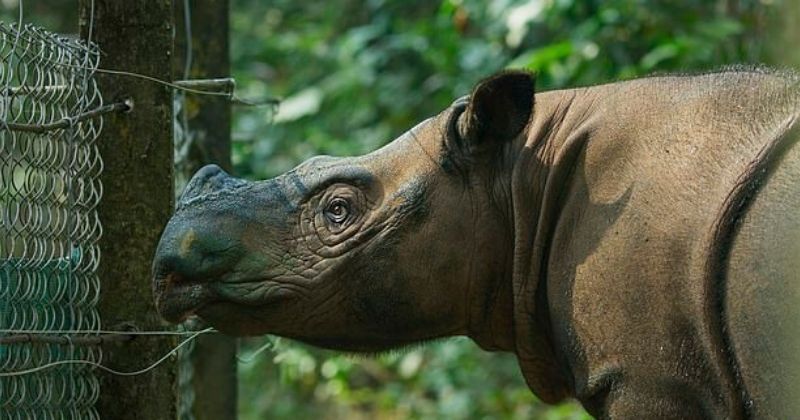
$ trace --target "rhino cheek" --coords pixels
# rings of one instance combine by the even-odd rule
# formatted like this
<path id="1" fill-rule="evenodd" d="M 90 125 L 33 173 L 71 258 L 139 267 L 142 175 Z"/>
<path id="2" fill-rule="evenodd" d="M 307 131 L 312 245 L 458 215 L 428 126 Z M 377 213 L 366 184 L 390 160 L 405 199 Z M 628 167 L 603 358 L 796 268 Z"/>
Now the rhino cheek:
<path id="1" fill-rule="evenodd" d="M 457 261 L 449 257 L 448 252 L 440 252 L 436 241 L 441 240 L 440 221 L 435 219 L 435 192 L 430 179 L 415 177 L 396 190 L 392 198 L 397 204 L 392 215 L 398 219 L 386 224 L 394 227 L 378 234 L 373 242 L 377 244 L 363 251 L 359 257 L 349 263 L 344 286 L 352 291 L 348 298 L 349 315 L 366 331 L 376 337 L 412 342 L 451 334 L 457 326 L 456 316 L 453 311 L 456 290 L 442 289 L 448 284 L 446 280 L 453 276 L 454 267 L 458 266 Z M 447 242 L 444 248 L 451 248 L 451 243 Z"/>
<path id="2" fill-rule="evenodd" d="M 412 279 L 406 276 L 398 260 L 398 254 L 394 248 L 399 244 L 387 242 L 372 252 L 366 254 L 349 265 L 348 273 L 344 277 L 345 287 L 352 291 L 351 295 L 347 296 L 348 312 L 355 322 L 362 326 L 366 334 L 396 338 L 402 338 L 412 331 L 416 331 L 425 321 L 418 307 Z"/>
<path id="3" fill-rule="evenodd" d="M 197 310 L 197 315 L 223 333 L 238 336 L 246 336 L 266 334 L 274 334 L 284 336 L 290 336 L 297 331 L 297 315 L 304 313 L 303 300 L 296 295 L 286 294 L 282 296 L 274 296 L 273 302 L 258 304 L 244 304 L 227 300 L 217 301 L 204 306 Z"/>
<path id="4" fill-rule="evenodd" d="M 271 332 L 269 326 L 269 320 L 275 319 L 267 316 L 259 316 L 237 305 L 227 302 L 219 302 L 205 306 L 197 311 L 197 315 L 202 319 L 212 325 L 222 333 L 235 336 L 247 336 L 258 335 Z"/>

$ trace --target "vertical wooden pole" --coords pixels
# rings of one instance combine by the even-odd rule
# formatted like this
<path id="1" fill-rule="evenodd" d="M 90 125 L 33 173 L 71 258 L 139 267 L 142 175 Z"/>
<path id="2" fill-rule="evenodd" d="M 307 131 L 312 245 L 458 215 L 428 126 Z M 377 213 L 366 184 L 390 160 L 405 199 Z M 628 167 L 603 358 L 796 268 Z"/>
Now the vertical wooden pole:
<path id="1" fill-rule="evenodd" d="M 188 68 L 188 77 L 193 79 L 226 77 L 230 76 L 229 51 L 229 2 L 225 0 L 193 0 L 188 2 L 189 10 L 184 9 L 185 1 L 177 0 L 175 9 L 176 37 L 175 55 L 173 75 L 177 79 L 185 77 L 187 43 L 185 17 L 188 11 L 191 42 L 191 64 Z M 199 337 L 192 352 L 194 404 L 191 410 L 195 420 L 235 419 L 237 406 L 236 339 L 221 335 L 211 334 Z M 227 171 L 231 172 L 230 143 L 231 110 L 229 101 L 224 98 L 209 96 L 187 95 L 184 105 L 188 118 L 188 129 L 192 138 L 184 178 L 188 179 L 195 171 L 206 164 L 215 163 Z M 177 119 L 182 122 L 182 115 Z"/>
<path id="2" fill-rule="evenodd" d="M 191 62 L 188 77 L 193 79 L 230 77 L 229 43 L 229 2 L 225 0 L 189 0 L 190 27 L 192 40 Z M 231 114 L 230 102 L 224 97 L 190 95 L 186 97 L 186 107 L 189 119 L 189 126 L 194 139 L 189 157 L 191 173 L 209 163 L 216 163 L 228 172 L 231 168 L 230 140 Z M 176 0 L 175 15 L 176 32 L 175 57 L 173 64 L 173 76 L 177 79 L 183 78 L 185 69 L 186 29 L 184 25 L 184 0 Z"/>
<path id="3" fill-rule="evenodd" d="M 98 146 L 105 166 L 101 177 L 104 193 L 98 210 L 104 232 L 100 241 L 101 261 L 98 272 L 101 283 L 99 310 L 104 328 L 112 328 L 125 322 L 144 330 L 165 329 L 153 305 L 150 281 L 151 261 L 161 232 L 173 210 L 173 93 L 170 88 L 141 78 L 100 73 L 97 78 L 106 103 L 130 98 L 135 106 L 130 113 L 106 115 Z M 102 49 L 100 68 L 137 73 L 163 80 L 171 80 L 173 40 L 173 0 L 81 0 L 81 34 L 86 38 L 91 26 L 91 38 Z M 97 369 L 102 391 L 97 406 L 101 419 L 174 419 L 176 415 L 176 367 L 173 357 L 149 372 L 133 376 L 115 376 Z M 103 363 L 116 370 L 133 371 L 144 368 L 169 352 L 175 345 L 174 339 L 140 337 L 128 342 L 103 346 Z"/>

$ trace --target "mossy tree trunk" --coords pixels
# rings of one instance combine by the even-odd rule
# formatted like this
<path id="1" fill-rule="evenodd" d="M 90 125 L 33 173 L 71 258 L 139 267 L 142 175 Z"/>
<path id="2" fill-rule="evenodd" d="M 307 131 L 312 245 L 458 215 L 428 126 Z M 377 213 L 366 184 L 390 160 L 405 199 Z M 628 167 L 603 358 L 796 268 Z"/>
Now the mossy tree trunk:
<path id="1" fill-rule="evenodd" d="M 150 277 L 151 263 L 159 237 L 173 210 L 173 93 L 170 88 L 141 78 L 99 73 L 97 78 L 106 103 L 130 98 L 135 105 L 131 113 L 106 115 L 98 146 L 105 166 L 101 177 L 104 193 L 98 210 L 104 232 L 100 241 L 101 261 L 98 272 L 101 283 L 99 310 L 104 328 L 114 328 L 121 324 L 132 324 L 143 331 L 166 328 L 154 308 Z M 173 0 L 81 0 L 81 32 L 84 39 L 89 33 L 92 2 L 94 13 L 91 35 L 102 51 L 100 67 L 141 74 L 163 80 L 171 80 L 173 41 Z M 174 359 L 169 359 L 153 370 L 134 376 L 115 376 L 99 370 L 101 393 L 97 406 L 101 419 L 174 419 L 176 415 L 176 365 Z M 127 342 L 103 346 L 103 363 L 117 371 L 134 371 L 143 368 L 169 352 L 175 345 L 174 339 L 141 337 Z"/>

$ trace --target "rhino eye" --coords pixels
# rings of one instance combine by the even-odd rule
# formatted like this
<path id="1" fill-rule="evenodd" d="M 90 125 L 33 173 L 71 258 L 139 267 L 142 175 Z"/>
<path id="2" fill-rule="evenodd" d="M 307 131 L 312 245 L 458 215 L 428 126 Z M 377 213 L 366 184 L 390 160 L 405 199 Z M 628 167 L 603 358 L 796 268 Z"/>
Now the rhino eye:
<path id="1" fill-rule="evenodd" d="M 332 223 L 337 224 L 341 224 L 347 219 L 350 214 L 350 206 L 348 202 L 344 199 L 340 198 L 334 198 L 327 206 L 324 211 L 325 217 Z"/>

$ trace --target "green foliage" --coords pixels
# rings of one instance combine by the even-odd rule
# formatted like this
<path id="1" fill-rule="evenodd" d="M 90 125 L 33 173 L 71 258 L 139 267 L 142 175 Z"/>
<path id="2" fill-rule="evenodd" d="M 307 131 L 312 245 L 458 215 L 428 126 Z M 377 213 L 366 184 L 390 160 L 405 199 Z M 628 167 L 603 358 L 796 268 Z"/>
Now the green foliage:
<path id="1" fill-rule="evenodd" d="M 547 407 L 539 403 L 524 384 L 513 355 L 484 353 L 466 338 L 456 338 L 374 357 L 342 356 L 281 340 L 269 358 L 258 358 L 251 364 L 241 364 L 239 372 L 242 385 L 240 403 L 241 418 L 308 418 L 323 417 L 350 418 L 354 417 L 377 418 L 509 418 L 584 419 L 589 418 L 575 402 L 556 407 Z M 256 341 L 244 345 L 248 348 L 255 347 Z"/>
<path id="2" fill-rule="evenodd" d="M 425 118 L 440 111 L 484 77 L 505 67 L 528 68 L 538 73 L 538 90 L 595 84 L 663 71 L 703 71 L 725 64 L 763 61 L 769 17 L 782 6 L 781 0 L 681 0 L 500 0 L 489 2 L 481 0 L 350 0 L 323 2 L 233 0 L 231 36 L 235 76 L 244 97 L 276 96 L 284 99 L 277 116 L 260 109 L 239 109 L 235 115 L 233 159 L 238 175 L 256 178 L 273 176 L 316 154 L 349 155 L 366 153 L 387 142 Z M 575 402 L 552 408 L 539 403 L 526 387 L 511 355 L 484 353 L 466 339 L 454 339 L 375 358 L 341 356 L 284 341 L 272 355 L 241 367 L 241 418 L 521 418 L 578 419 L 587 417 Z"/>
<path id="3" fill-rule="evenodd" d="M 761 54 L 768 12 L 776 8 L 755 0 L 725 1 L 667 1 L 623 0 L 605 1 L 561 0 L 505 0 L 486 3 L 481 0 L 404 1 L 398 0 L 350 0 L 334 2 L 316 2 L 235 0 L 232 19 L 233 63 L 240 89 L 250 96 L 274 95 L 285 99 L 274 125 L 268 111 L 239 111 L 235 128 L 235 165 L 240 174 L 262 177 L 278 174 L 316 153 L 345 155 L 365 153 L 388 141 L 423 118 L 438 112 L 455 98 L 465 94 L 480 79 L 504 67 L 524 67 L 538 72 L 540 90 L 592 84 L 659 71 L 710 69 L 721 64 L 764 60 Z"/>

